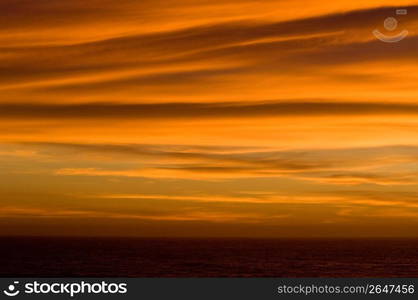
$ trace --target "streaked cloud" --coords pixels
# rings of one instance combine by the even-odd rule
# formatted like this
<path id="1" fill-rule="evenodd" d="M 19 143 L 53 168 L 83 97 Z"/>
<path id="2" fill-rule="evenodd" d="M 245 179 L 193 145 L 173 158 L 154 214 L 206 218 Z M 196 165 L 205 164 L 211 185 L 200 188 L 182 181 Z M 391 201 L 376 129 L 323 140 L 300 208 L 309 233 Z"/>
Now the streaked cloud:
<path id="1" fill-rule="evenodd" d="M 307 0 L 273 1 L 226 0 L 219 3 L 198 0 L 56 1 L 5 0 L 0 3 L 0 222 L 0 233 L 69 234 L 79 231 L 86 235 L 121 234 L 148 236 L 294 236 L 309 235 L 392 236 L 417 227 L 418 147 L 418 84 L 416 55 L 418 48 L 418 2 L 406 0 L 397 1 L 371 0 L 356 3 L 346 0 L 336 2 Z M 384 44 L 372 35 L 374 28 L 391 35 L 407 28 L 409 36 L 399 44 Z M 408 9 L 407 16 L 397 16 L 400 28 L 390 34 L 383 27 L 384 18 L 395 15 L 396 8 Z"/>
<path id="2" fill-rule="evenodd" d="M 236 103 L 170 103 L 148 104 L 107 104 L 103 103 L 91 104 L 56 105 L 52 104 L 0 104 L 0 114 L 3 119 L 17 119 L 21 118 L 30 119 L 132 119 L 137 120 L 160 118 L 176 119 L 193 118 L 240 118 L 263 117 L 314 116 L 364 115 L 418 115 L 418 105 L 410 103 L 344 102 L 329 102 L 316 100 L 309 102 L 291 101 L 250 103 L 252 102 Z"/>

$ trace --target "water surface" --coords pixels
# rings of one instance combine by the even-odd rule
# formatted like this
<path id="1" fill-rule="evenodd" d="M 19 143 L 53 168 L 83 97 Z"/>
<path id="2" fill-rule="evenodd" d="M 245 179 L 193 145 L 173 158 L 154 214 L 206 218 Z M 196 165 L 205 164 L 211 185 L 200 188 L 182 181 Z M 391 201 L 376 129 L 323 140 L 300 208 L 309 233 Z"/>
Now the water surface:
<path id="1" fill-rule="evenodd" d="M 185 277 L 418 277 L 418 239 L 154 239 L 132 238 L 0 238 L 0 276 L 5 277 Z"/>

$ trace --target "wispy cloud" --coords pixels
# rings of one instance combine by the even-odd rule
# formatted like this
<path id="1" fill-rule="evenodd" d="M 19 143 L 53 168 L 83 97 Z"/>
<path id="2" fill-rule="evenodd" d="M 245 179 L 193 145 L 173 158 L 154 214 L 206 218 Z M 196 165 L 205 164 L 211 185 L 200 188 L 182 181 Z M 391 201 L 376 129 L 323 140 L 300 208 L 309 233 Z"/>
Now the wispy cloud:
<path id="1" fill-rule="evenodd" d="M 121 119 L 152 119 L 157 118 L 180 119 L 189 118 L 193 119 L 200 118 L 224 118 L 263 117 L 314 116 L 366 115 L 418 115 L 418 105 L 411 103 L 386 103 L 364 102 L 329 102 L 316 100 L 309 102 L 292 101 L 256 103 L 247 102 L 241 103 L 218 103 L 214 104 L 204 103 L 172 103 L 150 104 L 107 104 L 103 103 L 91 104 L 67 105 L 41 104 L 0 104 L 0 116 L 4 119 L 17 119 L 21 118 L 30 119 Z"/>
<path id="2" fill-rule="evenodd" d="M 397 1 L 381 0 L 331 2 L 314 0 L 276 1 L 226 0 L 219 3 L 203 0 L 125 0 L 57 1 L 5 0 L 0 3 L 0 176 L 0 224 L 0 235 L 9 230 L 15 233 L 36 223 L 56 234 L 75 226 L 90 228 L 79 224 L 106 225 L 118 234 L 132 227 L 135 234 L 149 235 L 171 229 L 169 234 L 190 235 L 202 233 L 190 223 L 216 226 L 204 234 L 223 235 L 236 224 L 247 224 L 245 232 L 270 236 L 301 236 L 311 229 L 325 235 L 332 223 L 333 229 L 352 228 L 355 235 L 393 231 L 415 223 L 417 212 L 418 161 L 417 96 L 418 5 L 416 1 L 404 0 Z M 391 35 L 405 28 L 409 33 L 407 38 L 396 44 L 381 43 L 372 35 L 374 28 Z M 382 22 L 389 16 L 395 16 L 399 22 L 396 32 L 386 32 Z M 397 8 L 407 8 L 408 15 L 396 16 Z"/>

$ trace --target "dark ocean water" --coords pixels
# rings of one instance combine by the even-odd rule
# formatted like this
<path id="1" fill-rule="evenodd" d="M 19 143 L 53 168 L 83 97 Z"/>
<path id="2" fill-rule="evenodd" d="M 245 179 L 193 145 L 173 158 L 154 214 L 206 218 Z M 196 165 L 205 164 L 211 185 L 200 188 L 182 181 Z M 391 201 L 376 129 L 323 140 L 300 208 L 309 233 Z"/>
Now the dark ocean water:
<path id="1" fill-rule="evenodd" d="M 0 277 L 7 277 L 418 277 L 418 239 L 359 239 L 355 240 L 341 239 L 300 239 L 296 240 L 282 239 L 145 239 L 123 238 L 0 238 Z"/>

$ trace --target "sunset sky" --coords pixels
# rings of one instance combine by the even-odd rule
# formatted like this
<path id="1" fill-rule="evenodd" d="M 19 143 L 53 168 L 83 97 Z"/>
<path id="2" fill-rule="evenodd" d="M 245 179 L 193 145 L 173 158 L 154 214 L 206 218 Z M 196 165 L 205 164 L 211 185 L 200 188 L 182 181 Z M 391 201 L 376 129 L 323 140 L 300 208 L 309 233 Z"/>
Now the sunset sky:
<path id="1" fill-rule="evenodd" d="M 0 5 L 0 235 L 178 236 L 309 237 L 418 236 L 418 1 L 234 0 L 213 1 L 205 0 L 1 0 Z M 392 37 L 403 30 L 409 30 L 409 37 L 398 43 L 383 43 L 371 33 L 376 29 Z M 399 24 L 395 31 L 387 32 L 382 23 L 389 16 L 398 18 Z M 396 16 L 397 8 L 407 8 L 408 15 Z"/>

